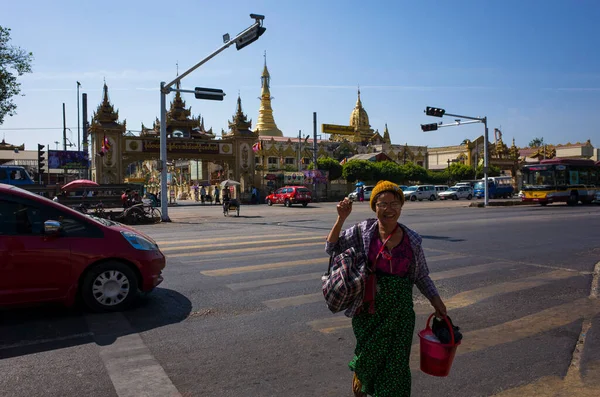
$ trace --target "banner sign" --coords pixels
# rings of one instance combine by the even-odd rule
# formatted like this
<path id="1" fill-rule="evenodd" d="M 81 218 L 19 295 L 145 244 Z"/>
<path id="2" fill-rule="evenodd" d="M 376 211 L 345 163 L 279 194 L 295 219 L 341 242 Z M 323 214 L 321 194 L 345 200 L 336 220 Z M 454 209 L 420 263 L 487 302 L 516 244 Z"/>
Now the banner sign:
<path id="1" fill-rule="evenodd" d="M 48 150 L 48 167 L 51 169 L 80 169 L 88 167 L 89 159 L 88 154 L 84 151 L 76 151 L 54 150 Z"/>
<path id="2" fill-rule="evenodd" d="M 334 134 L 354 134 L 355 130 L 355 127 L 351 126 L 347 126 L 330 124 L 322 124 L 322 131 L 323 133 Z"/>
<path id="3" fill-rule="evenodd" d="M 284 183 L 287 185 L 300 185 L 304 184 L 304 174 L 300 172 L 284 172 Z"/>
<path id="4" fill-rule="evenodd" d="M 328 171 L 312 170 L 306 170 L 301 172 L 304 174 L 304 183 L 307 184 L 311 184 L 315 183 L 320 184 L 325 184 L 327 183 L 328 175 Z"/>
<path id="5" fill-rule="evenodd" d="M 186 153 L 191 154 L 195 153 L 210 154 L 219 154 L 220 152 L 218 143 L 207 143 L 184 141 L 175 141 L 167 141 L 167 152 L 174 153 Z M 160 141 L 158 140 L 142 140 L 143 152 L 160 152 Z"/>

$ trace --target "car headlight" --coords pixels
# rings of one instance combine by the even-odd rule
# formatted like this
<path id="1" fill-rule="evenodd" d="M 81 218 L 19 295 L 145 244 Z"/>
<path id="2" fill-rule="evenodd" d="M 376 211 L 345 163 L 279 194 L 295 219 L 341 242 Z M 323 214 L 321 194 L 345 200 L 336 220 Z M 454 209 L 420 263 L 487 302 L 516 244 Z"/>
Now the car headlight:
<path id="1" fill-rule="evenodd" d="M 121 231 L 121 233 L 126 240 L 131 244 L 134 249 L 149 251 L 158 249 L 158 245 L 139 235 L 135 233 L 126 231 Z"/>

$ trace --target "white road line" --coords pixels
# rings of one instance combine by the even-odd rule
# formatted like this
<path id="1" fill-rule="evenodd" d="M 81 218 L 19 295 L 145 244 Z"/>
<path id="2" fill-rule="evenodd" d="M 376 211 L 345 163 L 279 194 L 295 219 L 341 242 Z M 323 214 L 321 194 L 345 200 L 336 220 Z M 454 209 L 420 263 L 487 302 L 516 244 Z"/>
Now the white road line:
<path id="1" fill-rule="evenodd" d="M 34 341 L 23 341 L 16 343 L 8 345 L 1 345 L 0 350 L 7 350 L 16 348 L 20 348 L 35 345 L 56 342 L 73 339 L 90 337 L 93 336 L 93 332 L 86 332 L 82 333 L 53 338 L 42 339 L 38 339 Z"/>
<path id="2" fill-rule="evenodd" d="M 110 378 L 119 397 L 181 397 L 181 395 L 173 384 L 164 370 L 153 356 L 139 335 L 131 326 L 123 314 L 119 313 L 111 313 L 85 316 L 90 329 L 94 334 L 94 338 L 98 344 L 99 354 Z"/>

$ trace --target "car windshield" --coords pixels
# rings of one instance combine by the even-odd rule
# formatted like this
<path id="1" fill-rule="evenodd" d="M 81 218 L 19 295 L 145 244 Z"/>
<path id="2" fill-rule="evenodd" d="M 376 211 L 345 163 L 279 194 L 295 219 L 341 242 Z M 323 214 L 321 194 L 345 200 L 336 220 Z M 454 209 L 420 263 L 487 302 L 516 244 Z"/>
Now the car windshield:
<path id="1" fill-rule="evenodd" d="M 93 215 L 87 214 L 86 214 L 88 217 L 106 226 L 116 226 L 120 225 L 119 223 L 103 218 L 98 217 Z"/>
<path id="2" fill-rule="evenodd" d="M 484 188 L 485 184 L 484 186 L 484 182 L 478 182 L 475 184 L 475 188 L 477 189 L 481 189 Z"/>
<path id="3" fill-rule="evenodd" d="M 405 190 L 404 188 L 404 192 L 407 192 L 416 191 L 417 187 L 413 186 L 409 187 L 408 186 Z"/>

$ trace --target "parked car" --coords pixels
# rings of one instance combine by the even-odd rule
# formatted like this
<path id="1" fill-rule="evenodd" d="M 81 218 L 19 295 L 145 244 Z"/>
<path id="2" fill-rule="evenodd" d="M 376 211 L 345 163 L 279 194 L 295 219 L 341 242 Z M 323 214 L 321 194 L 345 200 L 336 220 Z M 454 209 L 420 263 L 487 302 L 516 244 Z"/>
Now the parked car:
<path id="1" fill-rule="evenodd" d="M 445 185 L 435 185 L 436 195 L 438 195 L 438 199 L 439 197 L 439 193 L 443 192 L 449 189 L 449 186 Z"/>
<path id="2" fill-rule="evenodd" d="M 126 308 L 136 301 L 140 292 L 149 292 L 163 281 L 162 272 L 165 266 L 165 257 L 154 240 L 140 232 L 118 223 L 82 214 L 56 202 L 14 186 L 0 183 L 0 306 L 24 305 L 42 302 L 58 301 L 70 306 L 80 298 L 91 311 L 118 311 Z"/>
<path id="3" fill-rule="evenodd" d="M 366 201 L 370 200 L 372 190 L 373 190 L 374 186 L 369 185 L 365 185 L 364 187 L 363 185 L 364 191 L 364 200 Z M 349 199 L 353 201 L 358 201 L 358 197 L 359 187 L 357 187 L 355 191 L 351 192 L 348 196 Z"/>
<path id="4" fill-rule="evenodd" d="M 593 201 L 595 204 L 599 204 L 600 206 L 600 191 L 597 191 L 594 197 L 594 201 Z"/>
<path id="5" fill-rule="evenodd" d="M 303 186 L 286 186 L 276 190 L 275 192 L 271 194 L 266 197 L 266 203 L 270 206 L 274 204 L 282 204 L 287 207 L 291 207 L 293 203 L 294 204 L 301 204 L 305 207 L 310 203 L 312 199 L 312 195 L 309 189 Z"/>
<path id="6" fill-rule="evenodd" d="M 413 201 L 427 199 L 431 201 L 437 199 L 436 191 L 435 186 L 431 185 L 418 185 L 416 186 L 412 186 L 404 190 L 405 201 Z"/>
<path id="7" fill-rule="evenodd" d="M 440 200 L 449 199 L 457 200 L 461 198 L 465 198 L 469 200 L 473 199 L 473 189 L 468 186 L 453 186 L 447 190 L 438 194 Z"/>

